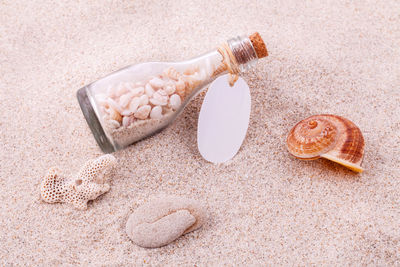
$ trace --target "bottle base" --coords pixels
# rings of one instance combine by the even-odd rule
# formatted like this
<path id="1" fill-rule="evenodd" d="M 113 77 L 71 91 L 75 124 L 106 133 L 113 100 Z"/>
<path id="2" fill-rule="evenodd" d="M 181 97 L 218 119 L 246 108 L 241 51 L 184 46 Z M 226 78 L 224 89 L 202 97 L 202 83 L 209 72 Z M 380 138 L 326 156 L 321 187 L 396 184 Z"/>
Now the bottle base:
<path id="1" fill-rule="evenodd" d="M 97 142 L 101 149 L 105 153 L 111 153 L 117 150 L 106 135 L 102 126 L 94 110 L 87 93 L 87 87 L 82 87 L 84 88 L 79 89 L 77 93 L 77 98 L 82 111 L 85 118 Z"/>

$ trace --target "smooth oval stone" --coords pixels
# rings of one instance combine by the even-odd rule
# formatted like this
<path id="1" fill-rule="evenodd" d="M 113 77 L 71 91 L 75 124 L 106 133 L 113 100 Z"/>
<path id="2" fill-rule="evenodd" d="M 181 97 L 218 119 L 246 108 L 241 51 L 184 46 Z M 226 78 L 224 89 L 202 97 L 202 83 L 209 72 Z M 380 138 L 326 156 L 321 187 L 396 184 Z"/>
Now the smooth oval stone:
<path id="1" fill-rule="evenodd" d="M 195 200 L 177 196 L 162 195 L 144 204 L 138 208 L 130 215 L 126 224 L 126 232 L 129 238 L 136 244 L 142 247 L 153 248 L 164 246 L 174 241 L 182 235 L 195 230 L 201 227 L 205 220 L 205 212 L 199 202 Z"/>

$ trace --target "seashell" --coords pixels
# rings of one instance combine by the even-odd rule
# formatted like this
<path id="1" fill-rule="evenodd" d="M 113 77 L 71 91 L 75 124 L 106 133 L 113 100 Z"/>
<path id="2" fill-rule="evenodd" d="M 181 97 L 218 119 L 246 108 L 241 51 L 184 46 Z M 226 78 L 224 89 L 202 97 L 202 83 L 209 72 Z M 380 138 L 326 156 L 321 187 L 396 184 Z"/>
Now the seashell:
<path id="1" fill-rule="evenodd" d="M 120 83 L 117 88 L 116 92 L 116 96 L 120 96 L 128 92 L 132 89 L 129 83 Z"/>
<path id="2" fill-rule="evenodd" d="M 300 159 L 310 160 L 322 157 L 340 164 L 356 172 L 363 172 L 361 165 L 364 153 L 364 138 L 359 128 L 352 122 L 340 116 L 324 114 L 325 115 L 315 115 L 305 119 L 296 124 L 291 130 L 287 139 L 287 146 L 290 153 L 294 156 Z"/>
<path id="3" fill-rule="evenodd" d="M 177 70 L 172 67 L 169 68 L 165 70 L 164 69 L 163 76 L 164 76 L 174 80 L 178 81 L 182 75 L 182 74 L 177 71 Z"/>
<path id="4" fill-rule="evenodd" d="M 130 125 L 132 122 L 132 120 L 130 116 L 124 116 L 122 120 L 122 126 L 126 128 L 126 127 L 130 126 Z"/>
<path id="5" fill-rule="evenodd" d="M 108 124 L 110 128 L 116 129 L 120 127 L 120 123 L 118 121 L 114 120 L 108 120 Z"/>
<path id="6" fill-rule="evenodd" d="M 139 106 L 143 106 L 148 104 L 149 100 L 149 97 L 145 94 L 140 97 L 140 101 Z"/>
<path id="7" fill-rule="evenodd" d="M 161 89 L 159 89 L 156 93 L 162 96 L 168 96 L 167 92 L 165 90 Z"/>
<path id="8" fill-rule="evenodd" d="M 183 98 L 185 97 L 185 84 L 184 80 L 180 79 L 176 82 L 176 93 Z"/>
<path id="9" fill-rule="evenodd" d="M 130 103 L 127 109 L 125 109 L 122 113 L 121 111 L 121 115 L 125 116 L 129 116 L 136 112 L 140 104 L 140 97 L 134 97 Z"/>
<path id="10" fill-rule="evenodd" d="M 147 83 L 145 87 L 145 94 L 150 98 L 152 97 L 155 92 L 155 91 L 152 86 L 148 83 Z"/>
<path id="11" fill-rule="evenodd" d="M 167 105 L 168 102 L 163 100 L 159 100 L 155 98 L 150 98 L 149 102 L 153 105 L 156 106 L 163 106 Z"/>
<path id="12" fill-rule="evenodd" d="M 199 77 L 194 77 L 197 75 L 192 75 L 190 76 L 186 76 L 185 79 L 185 84 L 186 88 L 185 95 L 187 95 L 191 93 L 193 89 L 194 89 L 198 86 L 199 86 L 201 82 L 198 78 Z"/>
<path id="13" fill-rule="evenodd" d="M 155 77 L 154 78 L 149 81 L 149 82 L 152 87 L 157 89 L 163 87 L 164 85 L 164 81 L 162 79 Z"/>
<path id="14" fill-rule="evenodd" d="M 133 96 L 140 96 L 144 94 L 144 87 L 138 87 L 131 90 Z"/>
<path id="15" fill-rule="evenodd" d="M 87 210 L 87 202 L 94 199 L 110 190 L 110 185 L 107 183 L 105 178 L 110 175 L 110 171 L 115 167 L 117 161 L 115 157 L 110 154 L 107 154 L 93 160 L 89 160 L 74 177 L 67 177 L 57 168 L 51 168 L 41 182 L 41 197 L 45 202 L 50 203 L 64 202 L 72 204 L 76 209 L 83 210 Z"/>
<path id="16" fill-rule="evenodd" d="M 132 110 L 127 109 L 125 110 L 120 114 L 123 116 L 129 116 L 133 114 L 135 112 L 130 111 Z"/>
<path id="17" fill-rule="evenodd" d="M 122 121 L 122 117 L 120 113 L 111 107 L 108 110 L 110 115 L 110 119 L 113 120 L 118 121 L 120 123 Z"/>
<path id="18" fill-rule="evenodd" d="M 150 103 L 154 105 L 157 105 L 164 106 L 168 104 L 168 96 L 164 90 L 161 89 L 159 90 L 152 95 L 154 96 L 150 99 Z"/>
<path id="19" fill-rule="evenodd" d="M 172 82 L 169 82 L 165 85 L 164 90 L 167 94 L 167 95 L 171 95 L 175 93 L 176 89 L 176 87 L 175 83 L 171 81 Z"/>
<path id="20" fill-rule="evenodd" d="M 133 94 L 132 93 L 129 93 L 121 95 L 120 100 L 119 98 L 119 102 L 120 106 L 124 108 L 130 103 L 133 96 Z"/>
<path id="21" fill-rule="evenodd" d="M 180 107 L 181 103 L 181 99 L 179 95 L 175 94 L 170 97 L 169 102 L 170 107 L 174 110 L 176 110 Z"/>
<path id="22" fill-rule="evenodd" d="M 160 106 L 157 106 L 153 107 L 153 108 L 150 113 L 150 118 L 155 119 L 161 119 L 162 117 L 162 107 Z"/>
<path id="23" fill-rule="evenodd" d="M 160 196 L 139 207 L 130 215 L 126 224 L 126 232 L 128 236 L 133 242 L 139 246 L 149 248 L 154 248 L 164 246 L 172 242 L 181 236 L 197 229 L 203 225 L 206 219 L 205 212 L 201 204 L 194 200 L 177 196 Z"/>
<path id="24" fill-rule="evenodd" d="M 147 118 L 151 110 L 151 106 L 149 105 L 145 105 L 139 108 L 138 109 L 134 114 L 135 117 L 139 119 L 142 119 L 143 120 Z"/>
<path id="25" fill-rule="evenodd" d="M 112 108 L 120 113 L 122 113 L 123 109 L 116 101 L 110 98 L 109 99 L 108 97 L 107 102 L 111 108 Z"/>

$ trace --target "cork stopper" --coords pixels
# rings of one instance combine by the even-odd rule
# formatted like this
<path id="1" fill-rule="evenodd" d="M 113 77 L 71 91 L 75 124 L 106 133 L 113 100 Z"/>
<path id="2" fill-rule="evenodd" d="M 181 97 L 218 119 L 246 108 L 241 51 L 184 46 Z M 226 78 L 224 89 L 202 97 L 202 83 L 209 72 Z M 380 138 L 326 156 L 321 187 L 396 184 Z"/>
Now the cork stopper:
<path id="1" fill-rule="evenodd" d="M 263 40 L 258 32 L 256 32 L 249 36 L 250 41 L 251 41 L 254 48 L 256 52 L 258 58 L 262 58 L 268 56 L 268 52 L 265 44 Z"/>

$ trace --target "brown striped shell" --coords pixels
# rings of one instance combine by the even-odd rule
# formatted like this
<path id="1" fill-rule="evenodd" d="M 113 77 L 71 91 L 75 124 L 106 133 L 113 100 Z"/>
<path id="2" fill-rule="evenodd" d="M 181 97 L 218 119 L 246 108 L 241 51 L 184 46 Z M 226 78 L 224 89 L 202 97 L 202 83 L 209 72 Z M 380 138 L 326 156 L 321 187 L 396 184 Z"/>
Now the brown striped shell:
<path id="1" fill-rule="evenodd" d="M 359 172 L 363 171 L 361 165 L 364 153 L 364 139 L 360 130 L 354 123 L 342 117 L 334 115 L 322 114 L 324 115 L 315 115 L 305 119 L 296 124 L 291 130 L 287 139 L 287 147 L 290 153 L 297 158 L 307 160 L 317 159 L 321 157 L 341 164 L 354 171 Z"/>

